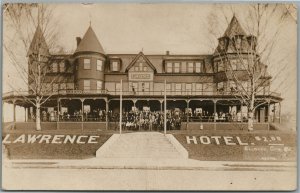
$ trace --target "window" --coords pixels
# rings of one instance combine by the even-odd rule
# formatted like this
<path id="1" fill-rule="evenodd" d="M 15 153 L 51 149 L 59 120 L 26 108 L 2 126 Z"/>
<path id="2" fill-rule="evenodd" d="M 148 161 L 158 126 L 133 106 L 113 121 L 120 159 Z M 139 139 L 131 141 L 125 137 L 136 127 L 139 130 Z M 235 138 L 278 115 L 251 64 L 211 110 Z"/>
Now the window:
<path id="1" fill-rule="evenodd" d="M 137 88 L 138 86 L 137 82 L 132 82 L 131 84 L 131 88 L 132 92 L 135 92 L 133 93 L 137 92 Z"/>
<path id="2" fill-rule="evenodd" d="M 139 71 L 143 71 L 143 63 L 141 61 L 139 64 Z"/>
<path id="3" fill-rule="evenodd" d="M 195 69 L 196 73 L 200 73 L 201 71 L 201 63 L 200 62 L 196 62 L 195 65 Z"/>
<path id="4" fill-rule="evenodd" d="M 74 83 L 67 83 L 67 89 L 72 89 L 73 91 L 74 87 Z"/>
<path id="5" fill-rule="evenodd" d="M 222 82 L 218 83 L 217 84 L 217 91 L 222 92 L 224 91 L 224 83 Z"/>
<path id="6" fill-rule="evenodd" d="M 56 73 L 57 71 L 58 73 L 58 64 L 57 63 L 53 63 L 52 66 L 52 72 Z"/>
<path id="7" fill-rule="evenodd" d="M 84 80 L 84 90 L 90 90 L 90 80 Z"/>
<path id="8" fill-rule="evenodd" d="M 218 72 L 223 72 L 224 70 L 224 64 L 221 60 L 221 62 L 218 62 Z"/>
<path id="9" fill-rule="evenodd" d="M 232 59 L 230 63 L 231 67 L 229 65 L 229 69 L 232 70 L 237 70 L 237 60 L 234 59 L 233 61 Z"/>
<path id="10" fill-rule="evenodd" d="M 189 95 L 193 94 L 192 93 L 192 84 L 186 84 L 186 93 Z"/>
<path id="11" fill-rule="evenodd" d="M 172 73 L 172 63 L 167 63 L 167 70 L 166 68 L 167 73 Z"/>
<path id="12" fill-rule="evenodd" d="M 179 84 L 176 84 L 175 87 L 176 94 L 181 94 L 181 89 L 182 91 L 181 86 L 183 85 Z"/>
<path id="13" fill-rule="evenodd" d="M 235 40 L 236 44 L 236 48 L 239 49 L 241 48 L 241 38 L 239 37 L 238 36 Z"/>
<path id="14" fill-rule="evenodd" d="M 202 90 L 203 86 L 201 83 L 196 83 L 196 86 L 195 91 L 196 89 L 196 94 L 202 94 Z"/>
<path id="15" fill-rule="evenodd" d="M 143 81 L 142 86 L 142 92 L 149 91 L 150 90 L 150 86 L 149 82 L 145 82 L 145 84 Z"/>
<path id="16" fill-rule="evenodd" d="M 145 66 L 143 67 L 144 71 L 147 71 L 148 70 L 147 66 Z"/>
<path id="17" fill-rule="evenodd" d="M 135 64 L 134 71 L 139 71 L 139 67 L 140 66 L 136 65 Z"/>
<path id="18" fill-rule="evenodd" d="M 97 86 L 96 84 L 97 88 L 95 89 L 99 90 L 102 90 L 102 81 L 97 81 Z"/>
<path id="19" fill-rule="evenodd" d="M 60 72 L 64 72 L 65 70 L 65 63 L 63 62 L 61 62 L 59 66 L 60 70 Z"/>
<path id="20" fill-rule="evenodd" d="M 181 65 L 181 71 L 182 73 L 186 73 L 186 62 L 182 62 Z"/>
<path id="21" fill-rule="evenodd" d="M 84 59 L 84 69 L 91 69 L 91 64 L 90 66 L 91 62 L 90 64 L 91 60 L 89 59 Z"/>
<path id="22" fill-rule="evenodd" d="M 53 90 L 54 92 L 58 91 L 59 85 L 56 83 L 54 83 L 53 86 Z"/>
<path id="23" fill-rule="evenodd" d="M 97 60 L 97 71 L 103 71 L 103 61 L 101 60 Z"/>
<path id="24" fill-rule="evenodd" d="M 112 71 L 118 71 L 118 69 L 119 63 L 117 61 L 113 61 L 112 64 Z"/>
<path id="25" fill-rule="evenodd" d="M 236 92 L 237 91 L 237 87 L 235 82 L 233 81 L 229 81 L 228 84 L 230 93 L 231 92 Z"/>
<path id="26" fill-rule="evenodd" d="M 194 65 L 193 62 L 189 62 L 188 65 L 188 71 L 189 73 L 193 73 L 193 69 Z"/>
<path id="27" fill-rule="evenodd" d="M 175 73 L 179 73 L 180 71 L 180 63 L 174 63 L 174 71 Z"/>
<path id="28" fill-rule="evenodd" d="M 61 91 L 62 90 L 66 90 L 66 83 L 61 83 L 60 86 Z"/>

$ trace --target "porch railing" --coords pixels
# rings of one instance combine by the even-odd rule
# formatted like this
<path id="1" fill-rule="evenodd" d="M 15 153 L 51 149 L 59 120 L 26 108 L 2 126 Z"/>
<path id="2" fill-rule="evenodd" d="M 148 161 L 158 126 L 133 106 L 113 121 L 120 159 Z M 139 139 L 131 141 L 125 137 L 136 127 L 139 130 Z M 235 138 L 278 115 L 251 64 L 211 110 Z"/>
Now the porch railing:
<path id="1" fill-rule="evenodd" d="M 74 90 L 62 89 L 64 90 L 53 91 L 45 93 L 43 94 L 46 95 L 58 95 L 56 94 L 63 95 L 86 95 L 88 94 L 93 95 L 106 94 L 114 96 L 120 95 L 120 91 L 118 90 L 114 91 L 110 91 L 105 89 L 101 90 Z M 178 96 L 207 96 L 211 95 L 224 96 L 232 96 L 237 94 L 237 93 L 230 91 L 167 91 L 166 93 L 167 95 Z M 123 90 L 122 94 L 125 96 L 135 95 L 140 96 L 161 96 L 165 95 L 163 90 L 159 91 L 130 91 L 128 89 L 124 90 Z M 32 94 L 31 92 L 27 91 L 10 91 L 12 92 L 3 93 L 2 97 L 24 96 L 28 96 Z M 270 92 L 259 93 L 256 95 L 261 96 L 270 96 L 279 97 L 282 95 L 279 93 L 270 91 Z"/>

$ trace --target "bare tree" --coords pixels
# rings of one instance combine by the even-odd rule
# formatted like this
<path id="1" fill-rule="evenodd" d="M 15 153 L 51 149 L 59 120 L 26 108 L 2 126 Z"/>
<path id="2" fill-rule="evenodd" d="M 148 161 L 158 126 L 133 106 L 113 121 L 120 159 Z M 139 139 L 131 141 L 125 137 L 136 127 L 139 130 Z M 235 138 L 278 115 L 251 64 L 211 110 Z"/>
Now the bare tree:
<path id="1" fill-rule="evenodd" d="M 222 7 L 219 8 L 220 12 L 228 25 L 228 27 L 223 36 L 219 36 L 217 48 L 214 53 L 214 70 L 219 73 L 217 79 L 219 79 L 218 92 L 226 92 L 231 94 L 242 101 L 243 105 L 247 106 L 248 114 L 248 130 L 253 131 L 253 122 L 255 110 L 261 106 L 269 103 L 271 94 L 270 87 L 271 83 L 283 70 L 287 65 L 282 57 L 278 62 L 282 63 L 282 69 L 278 69 L 277 73 L 273 78 L 269 73 L 267 67 L 271 65 L 271 55 L 274 50 L 279 35 L 287 17 L 288 13 L 284 11 L 280 5 L 274 4 L 249 4 L 245 10 L 243 8 L 247 33 L 243 29 L 240 24 L 235 15 L 235 11 L 233 6 L 226 10 Z M 216 37 L 218 33 L 214 27 L 220 19 L 213 12 L 209 17 L 211 23 L 210 34 Z M 270 22 L 270 18 L 276 20 L 275 24 Z M 233 16 L 230 22 L 229 15 Z"/>
<path id="2" fill-rule="evenodd" d="M 22 80 L 29 88 L 21 89 L 15 84 L 8 82 L 9 85 L 14 92 L 23 97 L 24 100 L 32 105 L 36 108 L 36 113 L 35 117 L 36 125 L 36 130 L 41 130 L 41 120 L 40 116 L 41 110 L 41 106 L 47 102 L 51 96 L 57 93 L 52 91 L 52 85 L 59 80 L 59 75 L 50 75 L 52 59 L 50 51 L 55 49 L 58 34 L 57 29 L 54 24 L 53 15 L 53 8 L 46 5 L 33 3 L 31 4 L 20 3 L 14 4 L 10 3 L 8 4 L 4 4 L 3 11 L 5 21 L 7 29 L 10 33 L 4 35 L 4 49 L 11 63 L 15 68 L 18 73 L 18 78 Z"/>

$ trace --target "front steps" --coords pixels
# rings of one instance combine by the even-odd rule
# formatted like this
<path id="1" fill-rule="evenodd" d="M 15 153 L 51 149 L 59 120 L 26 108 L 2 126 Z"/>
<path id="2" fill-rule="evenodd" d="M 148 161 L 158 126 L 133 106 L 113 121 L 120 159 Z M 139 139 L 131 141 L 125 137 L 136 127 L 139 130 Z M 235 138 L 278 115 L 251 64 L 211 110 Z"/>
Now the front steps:
<path id="1" fill-rule="evenodd" d="M 105 158 L 140 158 L 163 159 L 179 159 L 186 158 L 169 140 L 166 136 L 158 132 L 134 132 L 136 133 L 117 134 L 113 135 L 107 142 L 109 144 L 105 145 L 105 144 L 97 150 L 96 157 Z"/>

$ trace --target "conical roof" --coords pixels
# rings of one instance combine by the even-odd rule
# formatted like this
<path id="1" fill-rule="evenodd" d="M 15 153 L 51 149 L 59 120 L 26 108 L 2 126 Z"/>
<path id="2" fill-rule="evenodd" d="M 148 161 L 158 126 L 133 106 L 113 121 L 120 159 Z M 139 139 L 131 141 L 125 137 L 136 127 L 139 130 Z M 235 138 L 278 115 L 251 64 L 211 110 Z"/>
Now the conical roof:
<path id="1" fill-rule="evenodd" d="M 48 47 L 42 30 L 40 26 L 38 25 L 37 27 L 31 43 L 27 53 L 27 57 L 28 56 L 32 54 L 37 54 L 46 55 L 44 56 L 51 54 L 49 53 L 49 49 Z"/>
<path id="2" fill-rule="evenodd" d="M 90 26 L 83 37 L 78 46 L 75 52 L 75 53 L 82 52 L 94 52 L 98 53 L 105 54 L 103 48 L 98 39 L 94 31 L 91 26 Z"/>
<path id="3" fill-rule="evenodd" d="M 223 36 L 223 37 L 227 37 L 231 38 L 235 36 L 236 35 L 242 35 L 246 36 L 246 33 L 241 26 L 237 19 L 235 15 L 234 15 L 231 20 L 231 21 L 226 30 Z"/>

